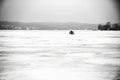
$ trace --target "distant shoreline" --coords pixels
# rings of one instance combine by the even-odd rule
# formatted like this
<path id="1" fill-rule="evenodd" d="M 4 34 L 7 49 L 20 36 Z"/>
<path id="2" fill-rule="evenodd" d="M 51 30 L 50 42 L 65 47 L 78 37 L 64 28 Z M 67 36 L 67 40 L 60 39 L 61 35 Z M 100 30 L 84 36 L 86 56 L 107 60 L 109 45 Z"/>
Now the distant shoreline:
<path id="1" fill-rule="evenodd" d="M 120 30 L 120 23 L 110 24 L 110 25 L 106 27 L 107 24 L 90 24 L 84 23 L 70 22 L 62 23 L 58 23 L 52 22 L 54 23 L 48 22 L 43 22 L 33 23 L 35 22 L 31 23 L 17 22 L 6 22 L 2 21 L 1 23 L 0 21 L 0 30 L 72 30 L 70 29 L 75 30 Z M 110 26 L 111 24 L 112 26 L 113 27 Z"/>

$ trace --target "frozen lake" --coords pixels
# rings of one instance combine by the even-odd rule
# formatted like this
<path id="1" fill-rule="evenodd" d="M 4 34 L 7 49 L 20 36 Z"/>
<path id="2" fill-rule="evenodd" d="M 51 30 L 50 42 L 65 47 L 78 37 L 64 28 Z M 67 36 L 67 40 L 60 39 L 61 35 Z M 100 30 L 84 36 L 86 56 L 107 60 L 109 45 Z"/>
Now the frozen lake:
<path id="1" fill-rule="evenodd" d="M 75 35 L 69 35 L 67 30 L 65 31 L 56 31 L 58 30 L 51 31 L 33 30 L 29 31 L 15 30 L 16 31 L 10 30 L 1 30 L 0 33 L 0 80 L 119 80 L 120 78 L 120 32 L 118 31 L 75 31 Z"/>

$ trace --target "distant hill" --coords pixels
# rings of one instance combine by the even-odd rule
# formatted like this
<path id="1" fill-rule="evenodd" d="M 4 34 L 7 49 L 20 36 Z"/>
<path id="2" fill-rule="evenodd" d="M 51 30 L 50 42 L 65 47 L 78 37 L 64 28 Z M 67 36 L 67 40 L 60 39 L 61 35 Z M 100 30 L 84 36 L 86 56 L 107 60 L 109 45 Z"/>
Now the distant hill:
<path id="1" fill-rule="evenodd" d="M 53 29 L 62 30 L 67 30 L 71 29 L 76 30 L 86 30 L 84 29 L 89 30 L 97 30 L 98 28 L 98 24 L 93 24 L 79 23 L 72 22 L 60 23 L 47 22 L 31 23 L 17 22 L 0 22 L 0 29 L 24 29 L 39 30 L 55 30 Z"/>

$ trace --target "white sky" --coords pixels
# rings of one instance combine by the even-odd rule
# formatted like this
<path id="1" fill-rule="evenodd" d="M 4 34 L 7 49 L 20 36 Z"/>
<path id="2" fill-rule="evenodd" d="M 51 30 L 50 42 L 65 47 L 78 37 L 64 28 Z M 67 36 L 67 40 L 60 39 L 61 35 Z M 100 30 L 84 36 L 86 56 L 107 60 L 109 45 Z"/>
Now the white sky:
<path id="1" fill-rule="evenodd" d="M 114 3 L 113 4 L 112 0 L 6 0 L 3 5 L 0 11 L 0 20 L 5 21 L 13 21 L 30 22 L 72 22 L 89 23 L 105 23 L 109 21 L 114 22 L 118 22 L 118 16 Z"/>

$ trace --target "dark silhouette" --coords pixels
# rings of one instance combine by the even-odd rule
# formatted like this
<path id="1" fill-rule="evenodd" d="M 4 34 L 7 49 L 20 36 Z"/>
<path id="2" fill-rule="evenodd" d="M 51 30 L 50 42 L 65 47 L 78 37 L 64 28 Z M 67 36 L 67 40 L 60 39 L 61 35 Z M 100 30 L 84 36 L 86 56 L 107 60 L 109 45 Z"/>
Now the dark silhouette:
<path id="1" fill-rule="evenodd" d="M 104 26 L 100 24 L 98 26 L 98 30 L 104 30 Z"/>
<path id="2" fill-rule="evenodd" d="M 104 24 L 105 30 L 109 30 L 111 27 L 111 22 L 107 22 L 105 26 Z"/>
<path id="3" fill-rule="evenodd" d="M 73 34 L 71 35 L 75 34 L 74 31 L 71 30 L 69 33 L 69 34 Z"/>
<path id="4" fill-rule="evenodd" d="M 112 30 L 120 30 L 120 24 L 113 24 L 111 28 L 109 29 Z"/>
<path id="5" fill-rule="evenodd" d="M 112 22 L 108 22 L 104 25 L 100 25 L 102 24 L 98 25 L 98 30 L 120 30 L 120 24 L 119 23 L 113 24 L 110 23 Z"/>

